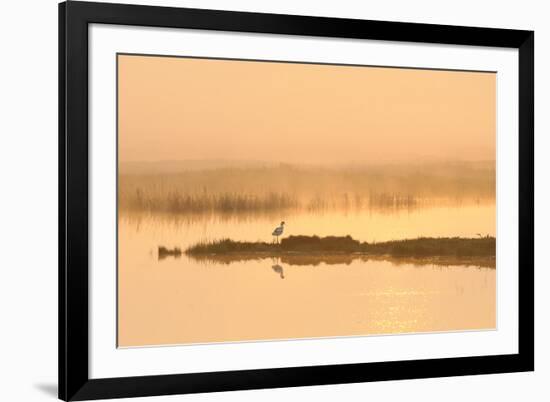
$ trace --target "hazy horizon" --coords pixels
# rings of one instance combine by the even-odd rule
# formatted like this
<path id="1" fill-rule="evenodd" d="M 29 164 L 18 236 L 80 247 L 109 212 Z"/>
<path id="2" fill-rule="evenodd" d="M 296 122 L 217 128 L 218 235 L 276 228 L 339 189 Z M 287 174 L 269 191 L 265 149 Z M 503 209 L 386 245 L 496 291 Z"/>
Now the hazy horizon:
<path id="1" fill-rule="evenodd" d="M 465 163 L 494 163 L 497 159 L 440 159 L 436 158 L 426 159 L 420 159 L 413 161 L 407 161 L 392 159 L 371 161 L 359 160 L 349 160 L 329 163 L 323 162 L 313 162 L 291 161 L 283 159 L 275 159 L 271 160 L 235 158 L 226 157 L 228 158 L 183 158 L 177 159 L 131 160 L 118 161 L 122 164 L 137 164 L 141 163 L 145 164 L 154 163 L 170 163 L 175 162 L 179 163 L 194 162 L 227 162 L 234 163 L 236 162 L 251 163 L 287 164 L 292 165 L 317 166 L 335 166 L 358 165 L 372 166 L 373 165 L 382 165 L 420 164 L 442 164 Z"/>
<path id="2" fill-rule="evenodd" d="M 380 169 L 389 167 L 409 169 L 431 167 L 445 169 L 449 167 L 458 166 L 470 167 L 474 166 L 491 167 L 496 166 L 496 160 L 474 160 L 470 161 L 458 160 L 419 160 L 407 162 L 399 161 L 343 161 L 338 163 L 290 162 L 279 160 L 272 161 L 249 159 L 183 159 L 179 160 L 123 161 L 119 162 L 119 174 L 137 173 L 142 174 L 168 174 L 189 171 L 221 169 L 248 169 L 267 168 L 288 167 L 298 169 L 343 170 L 372 169 Z"/>
<path id="3" fill-rule="evenodd" d="M 311 164 L 334 163 L 410 162 L 420 160 L 494 160 L 496 156 L 496 75 L 492 73 L 321 65 L 120 55 L 118 59 L 119 77 L 119 156 L 121 162 L 201 159 L 205 160 L 226 159 Z"/>

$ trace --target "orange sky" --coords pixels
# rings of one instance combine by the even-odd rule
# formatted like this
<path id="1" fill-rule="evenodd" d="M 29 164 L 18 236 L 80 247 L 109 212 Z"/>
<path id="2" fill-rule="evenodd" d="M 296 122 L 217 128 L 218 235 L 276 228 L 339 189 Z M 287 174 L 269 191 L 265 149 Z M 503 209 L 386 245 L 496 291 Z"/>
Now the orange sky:
<path id="1" fill-rule="evenodd" d="M 119 55 L 119 161 L 144 161 L 214 159 L 277 161 L 296 163 L 366 163 L 390 161 L 447 160 L 495 160 L 496 116 L 496 74 L 385 68 L 336 66 Z"/>

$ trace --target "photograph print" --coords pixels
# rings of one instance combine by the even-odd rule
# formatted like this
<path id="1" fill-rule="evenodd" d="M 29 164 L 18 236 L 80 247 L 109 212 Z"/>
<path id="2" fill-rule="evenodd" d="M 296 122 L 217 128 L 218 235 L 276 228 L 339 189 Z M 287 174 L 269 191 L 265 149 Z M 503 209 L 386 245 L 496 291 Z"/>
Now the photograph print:
<path id="1" fill-rule="evenodd" d="M 117 54 L 117 199 L 117 342 L 118 348 L 238 342 L 492 330 L 496 329 L 496 75 L 492 72 L 189 57 Z"/>

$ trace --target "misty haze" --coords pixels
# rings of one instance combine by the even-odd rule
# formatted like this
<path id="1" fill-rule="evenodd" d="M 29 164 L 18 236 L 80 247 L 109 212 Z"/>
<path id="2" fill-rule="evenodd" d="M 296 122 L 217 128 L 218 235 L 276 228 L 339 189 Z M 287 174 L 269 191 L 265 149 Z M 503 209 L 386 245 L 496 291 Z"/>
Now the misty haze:
<path id="1" fill-rule="evenodd" d="M 491 329 L 496 325 L 496 247 L 495 74 L 481 73 L 236 61 L 119 55 L 118 110 L 118 345 L 122 347 L 179 344 Z"/>

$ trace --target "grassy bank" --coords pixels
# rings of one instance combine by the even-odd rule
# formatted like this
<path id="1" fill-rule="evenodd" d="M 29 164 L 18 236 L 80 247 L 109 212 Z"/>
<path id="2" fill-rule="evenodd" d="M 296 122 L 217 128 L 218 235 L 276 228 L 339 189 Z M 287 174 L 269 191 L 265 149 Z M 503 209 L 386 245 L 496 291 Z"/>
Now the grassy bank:
<path id="1" fill-rule="evenodd" d="M 281 240 L 280 244 L 261 242 L 244 242 L 225 239 L 217 241 L 198 243 L 188 248 L 185 253 L 192 256 L 209 255 L 254 254 L 274 257 L 291 254 L 300 254 L 304 255 L 313 254 L 360 254 L 376 256 L 386 255 L 396 257 L 452 257 L 456 258 L 481 257 L 495 257 L 496 241 L 495 237 L 473 238 L 425 238 L 409 239 L 376 243 L 361 242 L 349 236 L 341 237 L 331 236 L 327 237 L 309 236 L 290 236 Z"/>

